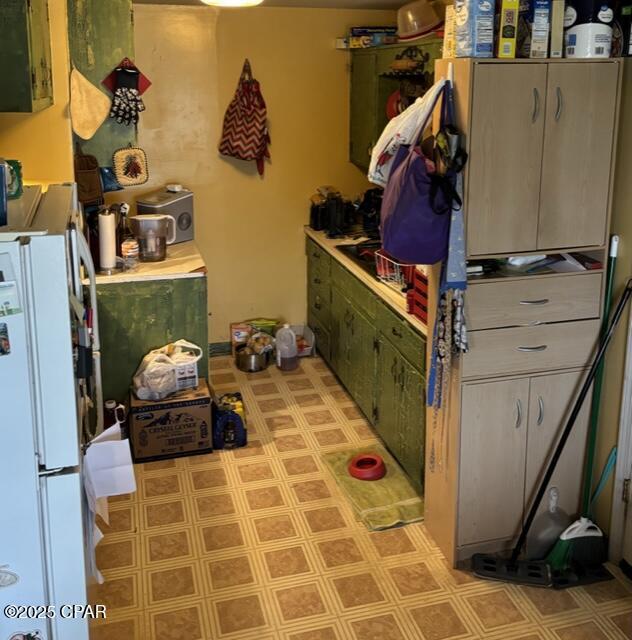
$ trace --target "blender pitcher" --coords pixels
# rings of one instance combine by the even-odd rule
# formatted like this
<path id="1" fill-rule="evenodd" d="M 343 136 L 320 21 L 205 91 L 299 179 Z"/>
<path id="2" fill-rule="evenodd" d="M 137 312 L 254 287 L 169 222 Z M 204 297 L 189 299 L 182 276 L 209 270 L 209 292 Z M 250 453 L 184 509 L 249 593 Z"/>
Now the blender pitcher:
<path id="1" fill-rule="evenodd" d="M 129 217 L 131 228 L 133 233 L 137 239 L 139 244 L 139 253 L 140 261 L 145 262 L 153 262 L 164 261 L 166 258 L 166 246 L 173 243 L 176 238 L 176 224 L 173 216 L 160 214 L 144 214 Z"/>

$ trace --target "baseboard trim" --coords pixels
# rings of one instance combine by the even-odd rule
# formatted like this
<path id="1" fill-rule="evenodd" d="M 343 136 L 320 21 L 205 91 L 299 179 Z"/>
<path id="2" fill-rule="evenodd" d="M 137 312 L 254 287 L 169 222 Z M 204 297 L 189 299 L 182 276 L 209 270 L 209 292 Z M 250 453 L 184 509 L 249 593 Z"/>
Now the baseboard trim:
<path id="1" fill-rule="evenodd" d="M 220 342 L 216 343 L 209 343 L 209 357 L 214 357 L 221 356 L 230 355 L 232 351 L 230 342 Z"/>

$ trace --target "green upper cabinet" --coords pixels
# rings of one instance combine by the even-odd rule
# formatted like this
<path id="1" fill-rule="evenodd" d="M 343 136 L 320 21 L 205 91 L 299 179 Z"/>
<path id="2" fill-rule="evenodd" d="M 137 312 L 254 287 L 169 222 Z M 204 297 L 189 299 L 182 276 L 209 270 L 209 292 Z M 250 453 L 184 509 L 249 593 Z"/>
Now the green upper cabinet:
<path id="1" fill-rule="evenodd" d="M 364 169 L 368 169 L 371 149 L 377 140 L 378 133 L 377 128 L 377 54 L 371 52 L 361 54 L 352 54 L 351 96 L 350 119 L 350 161 L 358 167 Z"/>
<path id="2" fill-rule="evenodd" d="M 49 17 L 47 0 L 1 0 L 0 5 L 0 61 L 2 68 L 2 75 L 0 95 L 0 112 L 36 112 L 53 105 L 53 95 Z"/>
<path id="3" fill-rule="evenodd" d="M 376 48 L 352 50 L 351 59 L 350 153 L 349 158 L 352 163 L 364 171 L 368 170 L 371 152 L 388 121 L 386 110 L 388 99 L 398 90 L 405 95 L 422 95 L 434 83 L 434 60 L 441 56 L 441 40 L 430 38 L 422 43 L 412 46 L 396 45 Z M 397 59 L 411 59 L 418 62 L 418 67 L 413 73 L 396 71 L 391 67 Z"/>

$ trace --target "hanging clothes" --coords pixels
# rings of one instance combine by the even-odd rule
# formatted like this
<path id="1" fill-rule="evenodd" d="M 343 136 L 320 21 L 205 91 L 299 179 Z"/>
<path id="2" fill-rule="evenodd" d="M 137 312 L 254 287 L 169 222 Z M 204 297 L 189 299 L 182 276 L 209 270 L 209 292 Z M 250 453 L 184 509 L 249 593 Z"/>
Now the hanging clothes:
<path id="1" fill-rule="evenodd" d="M 439 291 L 439 298 L 433 333 L 432 354 L 428 379 L 427 402 L 433 409 L 430 443 L 429 471 L 443 470 L 443 461 L 447 453 L 447 442 L 444 419 L 439 426 L 439 412 L 449 388 L 453 360 L 468 351 L 467 328 L 464 310 L 464 297 L 467 286 L 466 244 L 463 208 L 463 169 L 467 160 L 462 134 L 456 129 L 455 123 L 452 81 L 448 81 L 441 129 L 437 135 L 438 160 L 455 179 L 455 188 L 458 198 L 451 212 L 447 259 L 442 263 Z"/>
<path id="2" fill-rule="evenodd" d="M 377 142 L 373 147 L 368 175 L 369 181 L 381 187 L 385 187 L 389 179 L 394 159 L 401 145 L 409 145 L 413 143 L 419 130 L 428 119 L 445 84 L 445 79 L 440 79 L 420 98 L 388 123 Z"/>

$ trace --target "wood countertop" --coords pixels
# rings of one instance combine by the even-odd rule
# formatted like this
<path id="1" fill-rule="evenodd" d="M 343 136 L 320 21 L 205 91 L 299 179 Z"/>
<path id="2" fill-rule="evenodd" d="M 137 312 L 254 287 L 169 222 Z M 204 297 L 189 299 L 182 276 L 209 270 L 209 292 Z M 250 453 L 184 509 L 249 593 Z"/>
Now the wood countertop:
<path id="1" fill-rule="evenodd" d="M 167 259 L 161 262 L 139 262 L 138 267 L 133 270 L 117 272 L 111 275 L 102 275 L 97 273 L 96 285 L 163 280 L 168 280 L 205 277 L 207 270 L 204 261 L 194 241 L 190 241 L 167 246 Z"/>
<path id="2" fill-rule="evenodd" d="M 342 265 L 392 309 L 400 315 L 417 331 L 427 337 L 428 333 L 428 326 L 417 318 L 407 312 L 406 297 L 372 276 L 336 247 L 342 244 L 356 244 L 368 238 L 351 239 L 339 238 L 334 239 L 328 238 L 325 232 L 314 230 L 306 226 L 305 231 L 306 235 Z"/>

